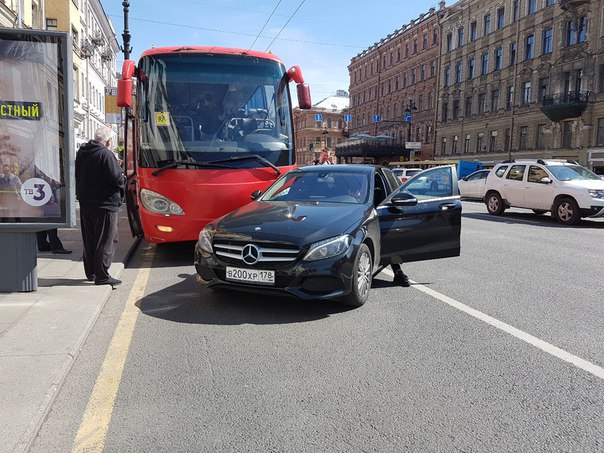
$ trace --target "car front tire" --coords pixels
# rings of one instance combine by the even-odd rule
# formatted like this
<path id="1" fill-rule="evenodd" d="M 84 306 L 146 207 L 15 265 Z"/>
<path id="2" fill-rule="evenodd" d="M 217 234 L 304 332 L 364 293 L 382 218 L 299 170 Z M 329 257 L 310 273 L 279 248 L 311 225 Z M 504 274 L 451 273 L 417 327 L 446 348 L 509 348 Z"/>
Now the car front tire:
<path id="1" fill-rule="evenodd" d="M 562 198 L 555 203 L 554 210 L 554 215 L 557 221 L 562 224 L 567 225 L 573 225 L 577 223 L 580 219 L 580 212 L 579 207 L 577 203 L 574 199 L 566 197 L 567 198 Z"/>
<path id="2" fill-rule="evenodd" d="M 486 195 L 485 202 L 489 214 L 499 216 L 504 212 L 505 208 L 504 203 L 500 195 L 496 192 L 492 192 Z"/>
<path id="3" fill-rule="evenodd" d="M 363 305 L 368 299 L 372 281 L 372 258 L 371 253 L 367 245 L 363 243 L 360 246 L 353 267 L 353 283 L 351 292 L 343 298 L 343 303 L 348 306 L 359 307 Z"/>

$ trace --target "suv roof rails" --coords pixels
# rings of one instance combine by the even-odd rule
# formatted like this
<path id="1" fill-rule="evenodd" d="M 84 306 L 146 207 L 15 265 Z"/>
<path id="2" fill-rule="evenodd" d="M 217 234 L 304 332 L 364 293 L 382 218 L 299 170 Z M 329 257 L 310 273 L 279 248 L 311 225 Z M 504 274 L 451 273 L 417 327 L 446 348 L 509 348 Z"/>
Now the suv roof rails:
<path id="1" fill-rule="evenodd" d="M 537 159 L 537 163 L 543 165 L 547 165 L 547 161 L 546 163 L 545 161 L 541 159 Z"/>
<path id="2" fill-rule="evenodd" d="M 502 164 L 509 163 L 514 163 L 515 161 L 515 159 L 507 159 L 509 160 L 505 160 L 501 162 Z"/>

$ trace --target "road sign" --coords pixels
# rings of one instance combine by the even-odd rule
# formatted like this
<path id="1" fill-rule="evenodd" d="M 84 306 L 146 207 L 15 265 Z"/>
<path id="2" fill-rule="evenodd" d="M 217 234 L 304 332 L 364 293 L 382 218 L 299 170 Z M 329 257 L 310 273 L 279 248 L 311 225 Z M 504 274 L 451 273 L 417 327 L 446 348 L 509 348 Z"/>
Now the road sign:
<path id="1" fill-rule="evenodd" d="M 344 121 L 348 123 L 350 123 L 352 118 L 351 114 L 345 114 L 344 117 Z"/>
<path id="2" fill-rule="evenodd" d="M 315 115 L 315 121 L 322 121 L 323 117 L 322 118 L 322 114 L 318 113 L 316 114 Z"/>
<path id="3" fill-rule="evenodd" d="M 373 115 L 373 122 L 376 123 L 381 121 L 381 118 L 379 114 L 375 114 L 377 115 Z"/>
<path id="4" fill-rule="evenodd" d="M 405 120 L 407 123 L 411 123 L 412 119 L 412 115 L 410 114 L 405 114 Z"/>
<path id="5" fill-rule="evenodd" d="M 421 149 L 421 142 L 405 142 L 405 148 L 408 149 Z"/>

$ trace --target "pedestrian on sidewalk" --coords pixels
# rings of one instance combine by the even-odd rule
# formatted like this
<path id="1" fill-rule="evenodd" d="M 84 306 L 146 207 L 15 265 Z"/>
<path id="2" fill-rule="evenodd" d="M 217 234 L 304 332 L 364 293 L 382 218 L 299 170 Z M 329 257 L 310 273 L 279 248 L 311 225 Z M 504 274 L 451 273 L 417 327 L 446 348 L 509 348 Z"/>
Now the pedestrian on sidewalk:
<path id="1" fill-rule="evenodd" d="M 46 252 L 50 251 L 55 254 L 70 254 L 73 252 L 70 250 L 66 250 L 63 245 L 58 235 L 58 230 L 56 228 L 47 230 L 36 232 L 37 239 L 37 243 L 38 251 L 42 252 Z"/>
<path id="2" fill-rule="evenodd" d="M 94 139 L 81 146 L 76 156 L 75 170 L 76 184 L 76 197 L 79 201 L 81 230 L 84 248 L 83 259 L 86 278 L 90 281 L 94 281 L 96 285 L 120 285 L 121 281 L 110 276 L 108 271 L 112 263 L 118 240 L 118 212 L 121 205 L 125 188 L 125 177 L 113 152 L 110 150 L 112 131 L 109 127 L 103 126 L 96 130 Z"/>

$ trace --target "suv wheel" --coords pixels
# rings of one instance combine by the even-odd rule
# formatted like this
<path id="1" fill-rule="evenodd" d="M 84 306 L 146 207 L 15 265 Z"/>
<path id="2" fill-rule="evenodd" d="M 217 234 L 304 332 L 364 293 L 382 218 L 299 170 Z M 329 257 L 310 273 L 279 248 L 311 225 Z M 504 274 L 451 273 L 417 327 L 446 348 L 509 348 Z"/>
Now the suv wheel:
<path id="1" fill-rule="evenodd" d="M 580 217 L 580 213 L 578 205 L 576 201 L 572 198 L 565 197 L 558 200 L 555 204 L 553 212 L 556 219 L 559 223 L 567 225 L 574 225 L 579 221 Z"/>
<path id="2" fill-rule="evenodd" d="M 504 212 L 505 208 L 503 201 L 500 195 L 496 192 L 491 192 L 486 195 L 485 199 L 485 203 L 489 214 L 494 215 L 500 215 Z"/>

